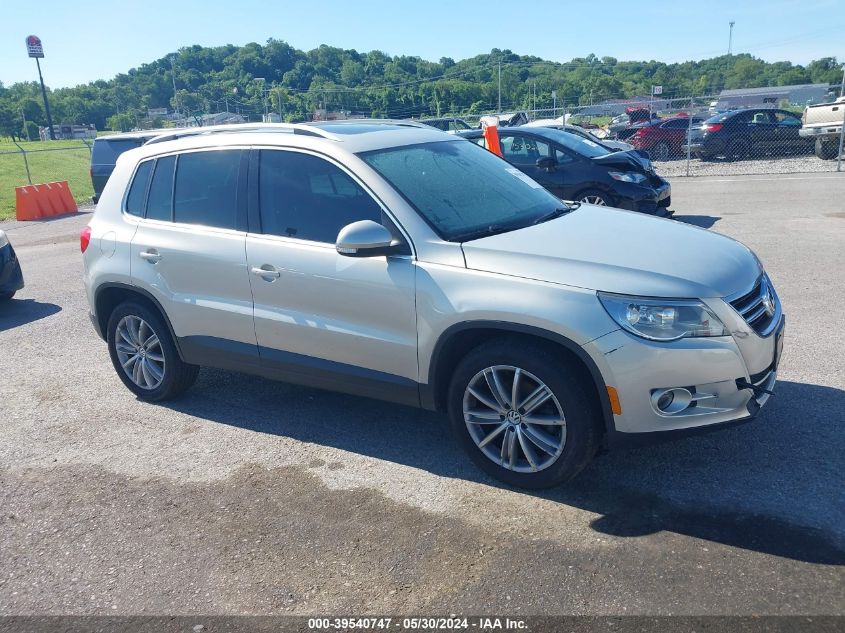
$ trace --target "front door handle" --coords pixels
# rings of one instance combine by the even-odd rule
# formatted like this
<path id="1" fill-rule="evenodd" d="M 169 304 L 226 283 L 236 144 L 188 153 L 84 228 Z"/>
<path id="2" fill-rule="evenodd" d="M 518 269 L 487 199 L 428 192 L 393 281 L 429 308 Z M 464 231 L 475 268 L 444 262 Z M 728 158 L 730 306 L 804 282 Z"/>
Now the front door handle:
<path id="1" fill-rule="evenodd" d="M 274 267 L 270 265 L 266 264 L 261 267 L 251 267 L 251 273 L 265 278 L 270 277 L 275 278 L 279 278 L 281 273 Z"/>
<path id="2" fill-rule="evenodd" d="M 151 263 L 156 263 L 161 260 L 162 256 L 159 252 L 154 249 L 149 250 L 140 252 L 139 255 L 141 258 Z"/>

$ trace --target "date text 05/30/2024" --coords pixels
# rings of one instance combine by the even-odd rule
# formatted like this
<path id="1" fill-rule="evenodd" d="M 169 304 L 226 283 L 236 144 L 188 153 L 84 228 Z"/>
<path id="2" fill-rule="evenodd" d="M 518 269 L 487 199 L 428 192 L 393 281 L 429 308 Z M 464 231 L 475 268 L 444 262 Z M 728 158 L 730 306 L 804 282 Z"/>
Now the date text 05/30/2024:
<path id="1" fill-rule="evenodd" d="M 335 631 L 360 630 L 424 631 L 429 630 L 463 630 L 494 631 L 501 630 L 528 631 L 528 626 L 524 620 L 516 618 L 488 617 L 479 617 L 471 618 L 456 616 L 448 617 L 349 617 L 309 618 L 308 627 L 312 631 L 329 630 Z"/>

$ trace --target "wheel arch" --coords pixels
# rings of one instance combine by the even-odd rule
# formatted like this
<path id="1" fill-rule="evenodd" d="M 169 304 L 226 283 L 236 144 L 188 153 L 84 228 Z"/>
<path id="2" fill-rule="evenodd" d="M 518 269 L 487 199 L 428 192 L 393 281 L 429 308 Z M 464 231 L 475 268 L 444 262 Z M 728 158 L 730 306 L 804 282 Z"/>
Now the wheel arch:
<path id="1" fill-rule="evenodd" d="M 504 336 L 513 336 L 550 343 L 569 360 L 586 370 L 584 383 L 598 404 L 606 438 L 615 430 L 612 409 L 603 378 L 596 364 L 581 346 L 564 336 L 538 327 L 499 321 L 473 321 L 454 324 L 445 330 L 438 339 L 431 355 L 428 372 L 428 384 L 420 384 L 422 407 L 442 412 L 446 410 L 446 403 L 452 368 L 471 350 L 492 339 Z"/>
<path id="2" fill-rule="evenodd" d="M 104 283 L 97 289 L 94 296 L 94 318 L 97 331 L 101 338 L 107 341 L 107 327 L 110 316 L 116 307 L 127 300 L 136 300 L 146 304 L 157 311 L 165 323 L 180 357 L 184 362 L 184 357 L 171 323 L 164 309 L 155 297 L 147 291 L 139 287 L 117 282 Z"/>

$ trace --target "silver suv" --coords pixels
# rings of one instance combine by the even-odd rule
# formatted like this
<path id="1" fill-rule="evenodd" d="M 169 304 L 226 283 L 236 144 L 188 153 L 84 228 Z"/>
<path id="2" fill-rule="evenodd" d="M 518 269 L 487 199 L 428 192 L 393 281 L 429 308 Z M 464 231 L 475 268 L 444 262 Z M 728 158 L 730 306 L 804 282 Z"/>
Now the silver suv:
<path id="1" fill-rule="evenodd" d="M 602 447 L 719 427 L 755 416 L 774 386 L 784 326 L 780 302 L 757 257 L 741 243 L 706 230 L 614 209 L 564 203 L 500 158 L 466 140 L 428 128 L 389 122 L 349 122 L 203 130 L 181 138 L 163 137 L 122 155 L 82 236 L 86 286 L 93 325 L 105 340 L 118 377 L 139 397 L 153 402 L 178 395 L 194 382 L 200 365 L 224 368 L 446 412 L 467 453 L 488 473 L 515 486 L 546 488 L 576 475 Z"/>

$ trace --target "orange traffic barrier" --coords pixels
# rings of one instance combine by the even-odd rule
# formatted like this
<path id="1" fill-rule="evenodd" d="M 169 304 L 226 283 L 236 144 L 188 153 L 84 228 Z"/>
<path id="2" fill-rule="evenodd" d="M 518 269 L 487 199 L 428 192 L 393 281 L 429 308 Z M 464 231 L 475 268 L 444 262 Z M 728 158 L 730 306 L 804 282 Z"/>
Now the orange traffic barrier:
<path id="1" fill-rule="evenodd" d="M 57 182 L 35 185 L 16 187 L 16 219 L 21 220 L 34 220 L 78 211 L 77 205 L 70 191 L 66 181 Z"/>
<path id="2" fill-rule="evenodd" d="M 503 155 L 500 144 L 497 126 L 498 124 L 498 117 L 489 116 L 481 117 L 481 123 L 486 144 L 487 149 L 501 157 L 503 157 Z"/>

